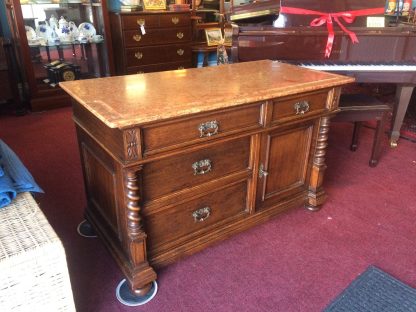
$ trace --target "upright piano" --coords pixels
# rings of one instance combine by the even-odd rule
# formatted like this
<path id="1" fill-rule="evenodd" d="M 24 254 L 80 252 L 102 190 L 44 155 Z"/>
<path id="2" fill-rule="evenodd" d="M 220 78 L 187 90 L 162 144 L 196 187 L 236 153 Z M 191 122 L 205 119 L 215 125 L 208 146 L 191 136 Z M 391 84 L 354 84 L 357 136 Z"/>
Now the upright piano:
<path id="1" fill-rule="evenodd" d="M 355 77 L 357 82 L 372 83 L 397 83 L 396 104 L 394 108 L 390 143 L 392 147 L 397 146 L 401 127 L 416 81 L 416 27 L 409 23 L 400 23 L 395 16 L 384 16 L 385 0 L 281 0 L 279 14 L 273 25 L 233 25 L 233 40 L 231 52 L 233 62 L 240 62 L 264 59 L 269 59 L 292 63 L 309 68 L 334 72 Z M 378 27 L 367 27 L 367 16 L 376 17 L 385 17 L 385 24 Z M 328 37 L 331 31 L 327 26 L 328 18 L 333 22 L 333 40 L 332 49 L 328 52 Z M 342 18 L 345 12 L 354 14 L 359 12 L 353 22 L 349 23 Z M 320 26 L 310 26 L 314 19 L 325 20 Z M 353 43 L 349 33 L 355 34 L 359 42 Z M 337 22 L 336 17 L 341 25 Z"/>

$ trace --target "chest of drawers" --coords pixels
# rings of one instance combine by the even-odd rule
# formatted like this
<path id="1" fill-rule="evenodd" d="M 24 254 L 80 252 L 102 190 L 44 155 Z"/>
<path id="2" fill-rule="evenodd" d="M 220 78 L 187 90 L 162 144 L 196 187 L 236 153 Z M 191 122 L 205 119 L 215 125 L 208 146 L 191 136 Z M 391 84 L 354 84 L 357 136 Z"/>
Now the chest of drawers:
<path id="1" fill-rule="evenodd" d="M 132 290 L 146 290 L 156 278 L 155 268 L 165 265 L 264 221 L 284 210 L 302 205 L 316 211 L 326 198 L 322 185 L 325 168 L 325 152 L 330 117 L 337 111 L 340 86 L 353 81 L 352 78 L 304 69 L 272 61 L 258 61 L 223 66 L 184 70 L 179 76 L 177 71 L 109 78 L 79 82 L 66 82 L 61 85 L 73 98 L 74 117 L 82 159 L 88 204 L 86 215 L 121 267 Z"/>
<path id="2" fill-rule="evenodd" d="M 156 12 L 124 13 L 111 13 L 110 17 L 113 42 L 114 60 L 117 75 L 132 74 L 187 68 L 192 67 L 190 46 L 191 38 L 191 18 L 189 12 L 173 12 L 160 11 Z"/>

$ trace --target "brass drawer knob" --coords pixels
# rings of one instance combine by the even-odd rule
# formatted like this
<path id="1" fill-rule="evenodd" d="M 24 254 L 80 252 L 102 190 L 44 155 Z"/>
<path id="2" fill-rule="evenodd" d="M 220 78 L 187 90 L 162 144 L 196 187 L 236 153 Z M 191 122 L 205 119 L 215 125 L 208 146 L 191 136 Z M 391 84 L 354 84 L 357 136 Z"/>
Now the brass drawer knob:
<path id="1" fill-rule="evenodd" d="M 309 103 L 306 101 L 301 101 L 294 104 L 295 115 L 302 115 L 307 112 L 309 111 L 310 107 Z"/>
<path id="2" fill-rule="evenodd" d="M 198 129 L 200 133 L 200 137 L 209 137 L 217 134 L 219 129 L 219 125 L 218 121 L 214 120 L 215 121 L 211 121 L 203 123 L 199 125 Z"/>
<path id="3" fill-rule="evenodd" d="M 178 49 L 177 52 L 178 55 L 182 56 L 184 54 L 184 50 L 182 49 Z"/>
<path id="4" fill-rule="evenodd" d="M 171 22 L 172 20 L 172 23 L 176 25 L 177 24 L 179 23 L 179 18 L 177 17 L 172 17 Z"/>
<path id="5" fill-rule="evenodd" d="M 207 159 L 203 159 L 192 164 L 192 167 L 194 171 L 194 175 L 203 175 L 211 171 L 212 169 L 212 167 L 211 160 Z"/>
<path id="6" fill-rule="evenodd" d="M 145 24 L 145 20 L 143 19 L 137 19 L 137 24 L 140 26 L 144 26 Z"/>
<path id="7" fill-rule="evenodd" d="M 141 41 L 142 36 L 138 34 L 137 34 L 133 36 L 133 39 L 137 42 Z"/>
<path id="8" fill-rule="evenodd" d="M 192 214 L 193 218 L 194 218 L 194 222 L 202 222 L 206 220 L 211 214 L 211 208 L 207 206 L 203 208 L 195 210 Z"/>
<path id="9" fill-rule="evenodd" d="M 178 32 L 176 35 L 178 39 L 182 39 L 184 36 L 185 35 L 181 32 Z"/>
<path id="10" fill-rule="evenodd" d="M 135 58 L 140 59 L 138 60 L 142 59 L 143 55 L 143 53 L 139 52 L 137 52 L 134 54 Z"/>

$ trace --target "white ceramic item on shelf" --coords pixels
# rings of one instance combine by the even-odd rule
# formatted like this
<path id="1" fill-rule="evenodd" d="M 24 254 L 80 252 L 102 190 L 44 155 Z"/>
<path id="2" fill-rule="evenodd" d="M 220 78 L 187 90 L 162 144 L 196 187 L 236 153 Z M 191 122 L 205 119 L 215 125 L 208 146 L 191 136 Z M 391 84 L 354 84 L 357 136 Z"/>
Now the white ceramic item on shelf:
<path id="1" fill-rule="evenodd" d="M 46 40 L 48 40 L 51 36 L 53 32 L 53 29 L 48 25 L 38 25 L 38 26 L 36 29 L 36 34 L 38 38 L 42 38 Z"/>
<path id="2" fill-rule="evenodd" d="M 52 46 L 55 45 L 59 45 L 60 43 L 60 39 L 58 35 L 55 31 L 56 30 L 52 30 L 52 32 L 48 38 L 48 40 L 47 38 L 48 45 Z"/>
<path id="3" fill-rule="evenodd" d="M 25 25 L 26 35 L 26 36 L 29 42 L 29 40 L 35 40 L 37 36 L 36 37 L 36 33 L 35 31 L 32 27 Z"/>
<path id="4" fill-rule="evenodd" d="M 88 39 L 92 38 L 95 34 L 96 36 L 96 31 L 94 27 L 91 23 L 83 22 L 85 23 L 81 23 L 78 27 L 79 36 L 84 36 Z"/>
<path id="5" fill-rule="evenodd" d="M 49 19 L 49 26 L 56 30 L 58 27 L 58 19 L 56 18 L 54 14 L 53 13 Z"/>
<path id="6" fill-rule="evenodd" d="M 91 42 L 95 43 L 99 43 L 103 41 L 104 41 L 104 39 L 102 35 L 95 35 L 91 37 L 90 40 Z"/>
<path id="7" fill-rule="evenodd" d="M 57 31 L 57 33 L 61 43 L 68 43 L 72 42 L 73 38 L 70 28 L 68 25 L 62 25 Z"/>
<path id="8" fill-rule="evenodd" d="M 72 21 L 71 20 L 68 24 L 70 30 L 73 38 L 78 38 L 79 34 L 78 28 L 74 22 Z"/>
<path id="9" fill-rule="evenodd" d="M 65 26 L 68 26 L 68 21 L 62 16 L 61 16 L 58 22 L 58 25 L 59 29 Z"/>

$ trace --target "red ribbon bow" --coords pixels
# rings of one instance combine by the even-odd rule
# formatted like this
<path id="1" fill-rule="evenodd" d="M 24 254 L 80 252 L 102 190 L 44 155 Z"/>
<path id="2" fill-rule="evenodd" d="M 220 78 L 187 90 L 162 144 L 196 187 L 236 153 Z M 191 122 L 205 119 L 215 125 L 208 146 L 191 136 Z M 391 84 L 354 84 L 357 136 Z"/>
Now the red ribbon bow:
<path id="1" fill-rule="evenodd" d="M 350 24 L 354 21 L 356 16 L 362 16 L 380 14 L 384 14 L 384 8 L 378 8 L 348 11 L 332 13 L 328 13 L 317 11 L 310 10 L 291 7 L 280 7 L 280 13 L 294 14 L 309 15 L 319 15 L 320 17 L 314 19 L 310 22 L 310 26 L 314 27 L 321 26 L 327 24 L 328 36 L 325 52 L 325 57 L 329 58 L 332 50 L 335 34 L 334 35 L 333 19 L 343 31 L 348 34 L 350 38 L 353 43 L 359 43 L 358 39 L 355 33 L 349 30 L 341 23 L 340 18 L 342 18 L 346 23 Z"/>

